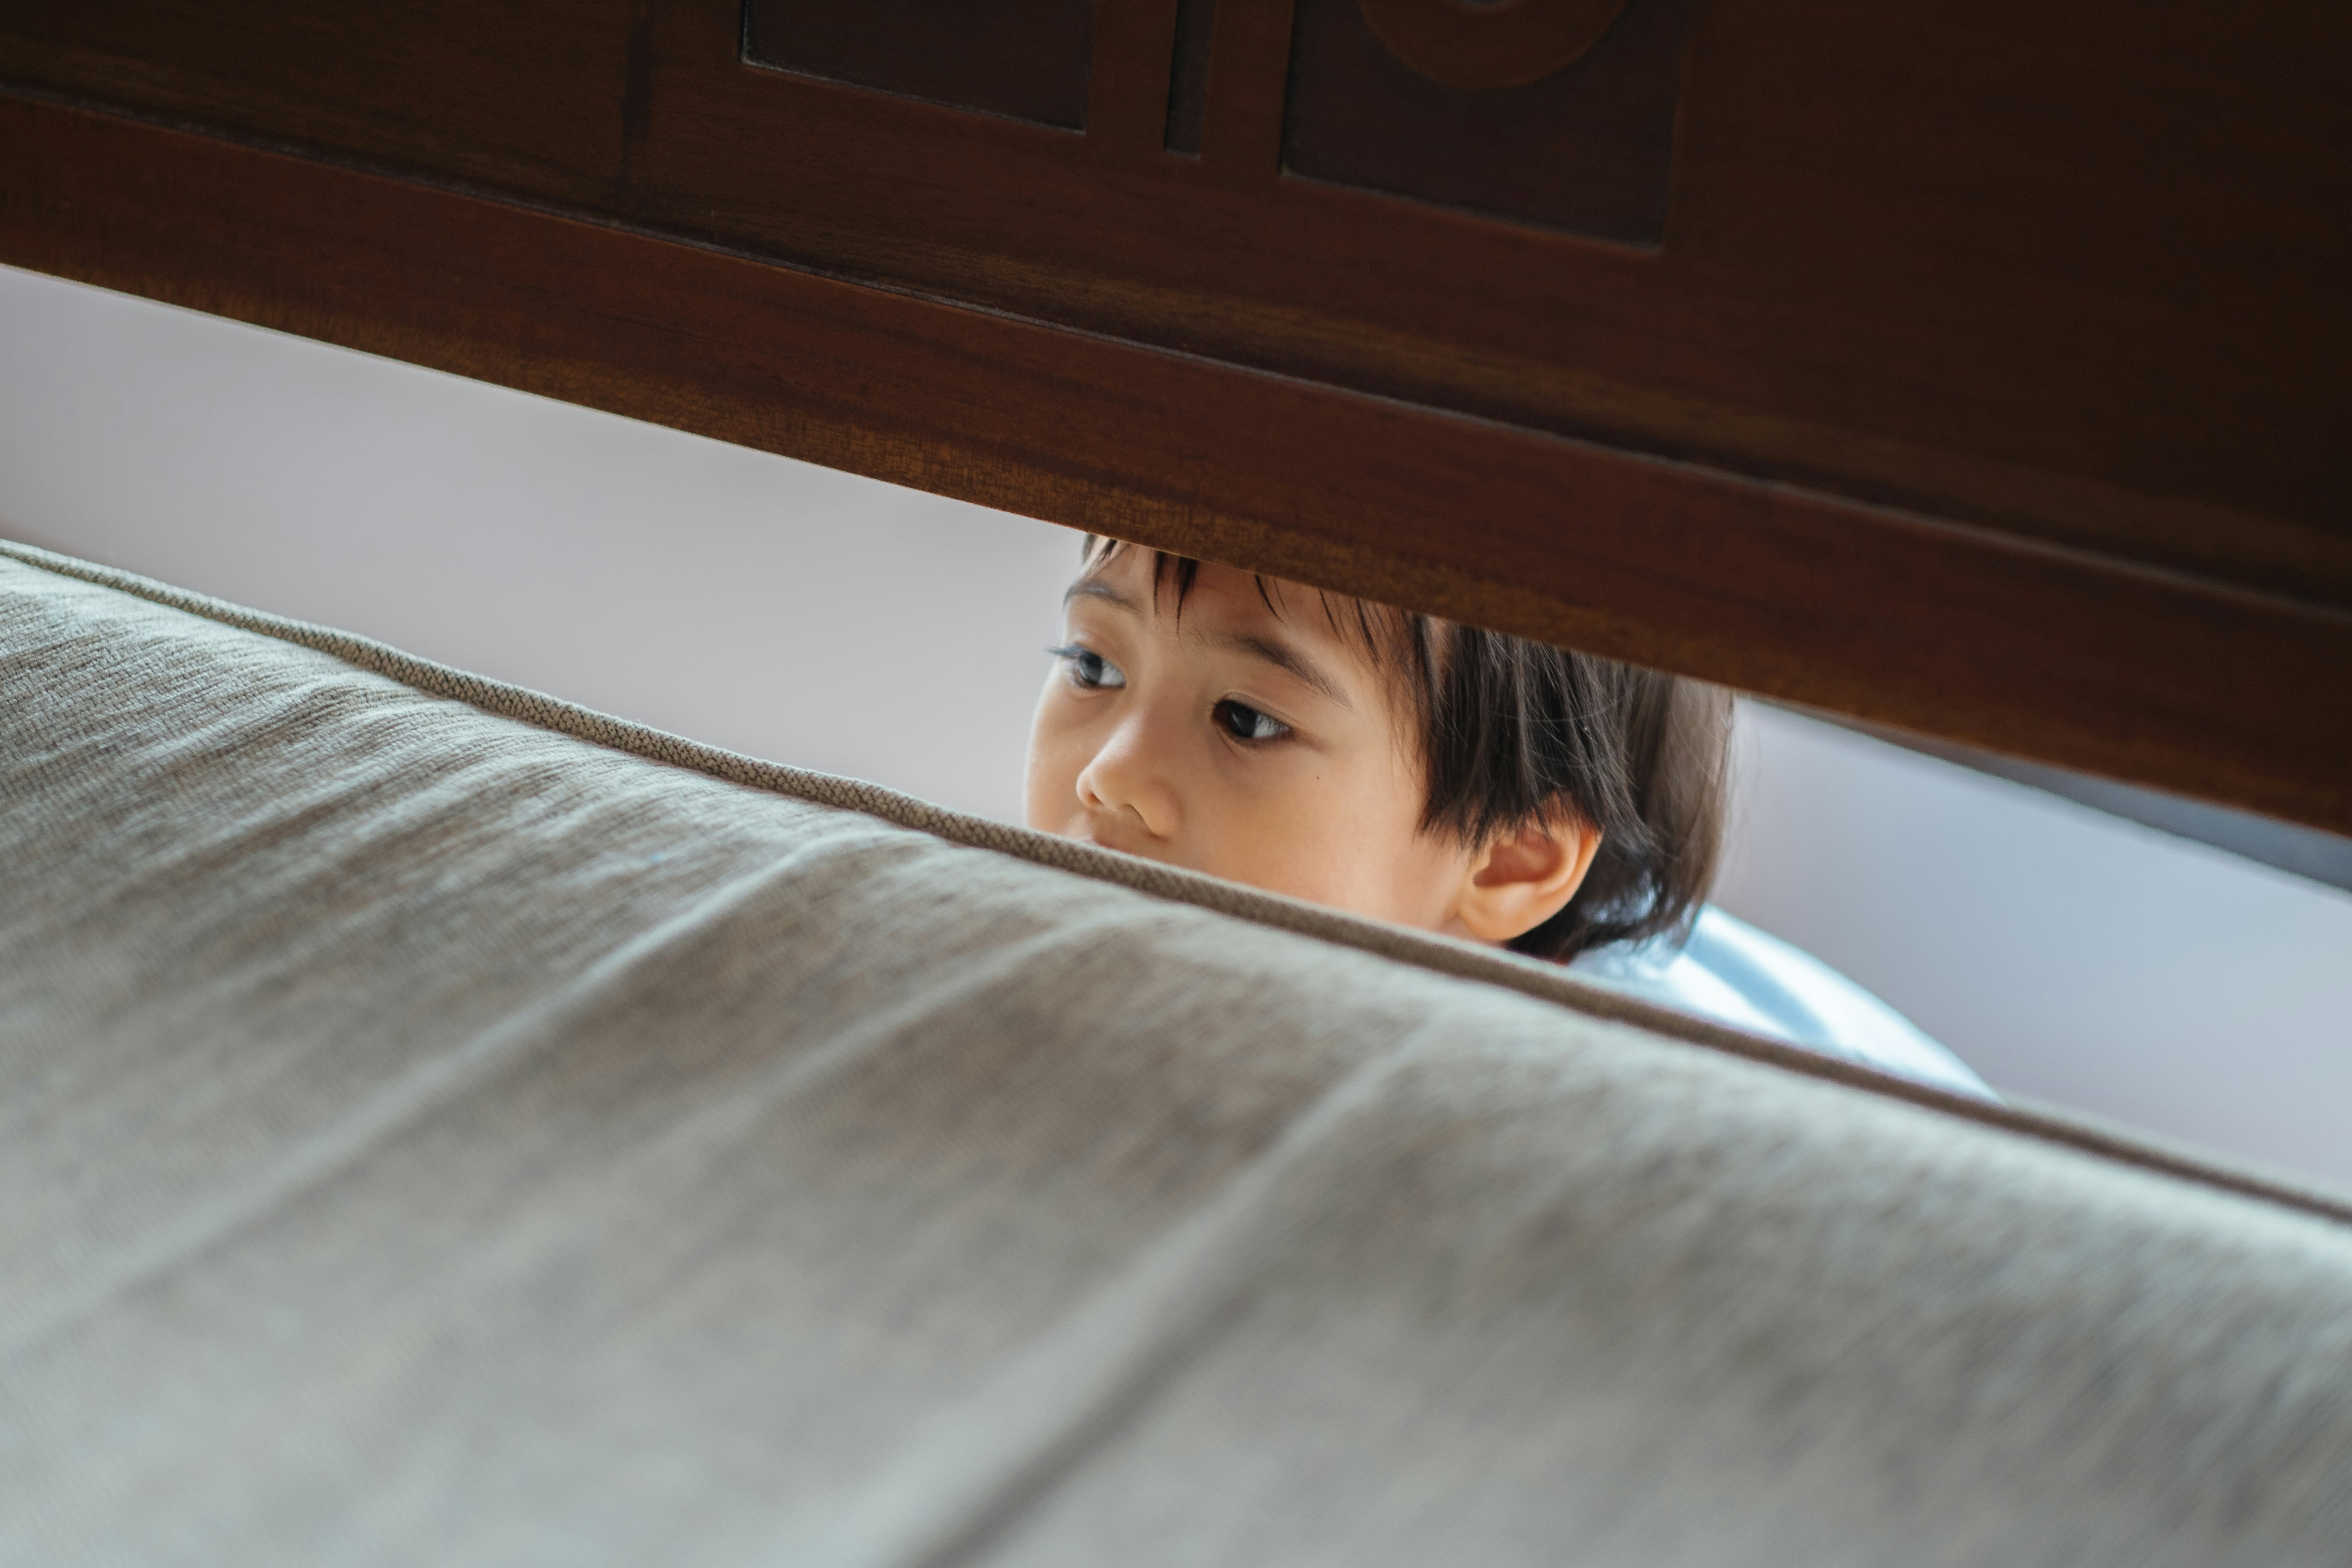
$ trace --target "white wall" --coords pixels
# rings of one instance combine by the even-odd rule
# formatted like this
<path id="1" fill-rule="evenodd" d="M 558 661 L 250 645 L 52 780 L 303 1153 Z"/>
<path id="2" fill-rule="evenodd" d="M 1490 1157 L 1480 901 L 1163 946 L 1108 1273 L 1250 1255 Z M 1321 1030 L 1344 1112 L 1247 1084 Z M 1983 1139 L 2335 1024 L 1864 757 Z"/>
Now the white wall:
<path id="1" fill-rule="evenodd" d="M 0 267 L 0 534 L 131 569 L 192 589 L 378 637 L 413 652 L 770 760 L 875 779 L 963 810 L 1017 819 L 1027 720 L 1061 630 L 1057 595 L 1077 560 L 1077 535 L 1048 525 L 354 353 Z"/>
<path id="2" fill-rule="evenodd" d="M 1015 818 L 1026 726 L 1076 538 L 1049 526 L 320 345 L 0 268 L 0 531 L 255 605 L 373 635 L 425 655 L 752 754 L 862 776 L 982 815 Z M 2005 1089 L 2085 1109 L 2352 1190 L 2352 898 L 2011 784 L 1769 709 L 1743 718 L 1747 796 L 1719 900 L 1736 912 L 1815 952 L 1885 995 Z"/>
<path id="3" fill-rule="evenodd" d="M 1771 709 L 1743 705 L 1744 803 L 1717 900 L 1734 912 L 1826 958 L 1957 1050 L 1996 1088 L 2093 1111 L 2352 1189 L 2352 896 L 2035 790 Z"/>

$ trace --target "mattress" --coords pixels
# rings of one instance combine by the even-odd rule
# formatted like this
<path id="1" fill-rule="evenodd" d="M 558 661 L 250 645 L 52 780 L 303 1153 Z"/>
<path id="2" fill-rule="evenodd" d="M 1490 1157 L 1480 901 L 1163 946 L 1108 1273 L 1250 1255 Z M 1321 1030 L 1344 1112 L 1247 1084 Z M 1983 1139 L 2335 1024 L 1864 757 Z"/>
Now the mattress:
<path id="1" fill-rule="evenodd" d="M 664 735 L 346 637 L 12 545 L 0 553 L 0 1553 L 8 1563 L 2342 1563 L 2352 1560 L 2352 1227 L 2339 1201 L 2032 1110 L 1979 1104 L 1654 1011 L 1527 961 L 1384 928 Z"/>

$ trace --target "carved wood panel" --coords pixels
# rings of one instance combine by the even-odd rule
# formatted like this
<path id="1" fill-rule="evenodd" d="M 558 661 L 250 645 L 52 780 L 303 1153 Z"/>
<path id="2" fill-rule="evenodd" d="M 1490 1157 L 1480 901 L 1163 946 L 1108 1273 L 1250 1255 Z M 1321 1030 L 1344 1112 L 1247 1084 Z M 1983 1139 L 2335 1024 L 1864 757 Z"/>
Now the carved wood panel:
<path id="1" fill-rule="evenodd" d="M 1094 0 L 745 0 L 744 58 L 758 64 L 987 113 L 1072 130 L 1085 127 L 1093 42 Z"/>
<path id="2" fill-rule="evenodd" d="M 1655 245 L 1663 238 L 1675 110 L 1685 44 L 1697 0 L 1297 0 L 1286 77 L 1279 162 L 1286 174 L 1629 244 Z M 976 5 L 958 0 L 745 0 L 744 58 L 748 62 L 971 110 L 1077 131 L 1085 128 L 1094 50 L 1093 0 L 1015 0 Z M 1217 0 L 1176 0 L 1166 77 L 1165 149 L 1198 157 L 1206 131 Z"/>
<path id="3" fill-rule="evenodd" d="M 1654 246 L 1664 238 L 1675 114 L 1684 49 L 1698 0 L 1515 0 L 1475 6 L 1457 0 L 1297 0 L 1283 148 L 1286 173 L 1620 242 Z"/>
<path id="4" fill-rule="evenodd" d="M 1201 153 L 1216 0 L 1179 0 L 1176 11 L 1164 146 L 1171 153 L 1196 157 Z"/>

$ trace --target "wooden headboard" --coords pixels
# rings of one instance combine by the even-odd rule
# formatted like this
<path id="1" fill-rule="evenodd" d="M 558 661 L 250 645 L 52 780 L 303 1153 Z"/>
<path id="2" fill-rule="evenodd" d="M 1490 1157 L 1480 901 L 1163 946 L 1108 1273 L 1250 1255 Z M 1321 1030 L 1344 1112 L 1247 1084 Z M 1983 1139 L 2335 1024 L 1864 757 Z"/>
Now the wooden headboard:
<path id="1" fill-rule="evenodd" d="M 920 487 L 1692 674 L 1905 729 L 2352 831 L 2352 6 L 2006 0 L 0 0 L 0 259 Z"/>

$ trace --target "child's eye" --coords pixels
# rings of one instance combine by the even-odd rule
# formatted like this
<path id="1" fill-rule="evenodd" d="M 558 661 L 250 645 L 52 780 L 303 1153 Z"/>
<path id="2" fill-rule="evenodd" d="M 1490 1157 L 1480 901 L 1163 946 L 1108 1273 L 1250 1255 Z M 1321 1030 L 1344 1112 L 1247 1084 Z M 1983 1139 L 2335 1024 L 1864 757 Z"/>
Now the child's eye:
<path id="1" fill-rule="evenodd" d="M 1083 689 L 1114 689 L 1126 687 L 1127 679 L 1123 672 L 1094 651 L 1074 645 L 1051 648 L 1047 651 L 1064 662 L 1073 684 Z"/>
<path id="2" fill-rule="evenodd" d="M 1213 721 L 1235 739 L 1249 742 L 1263 742 L 1275 740 L 1291 732 L 1290 727 L 1271 716 L 1236 700 L 1228 699 L 1218 702 L 1213 710 Z"/>

